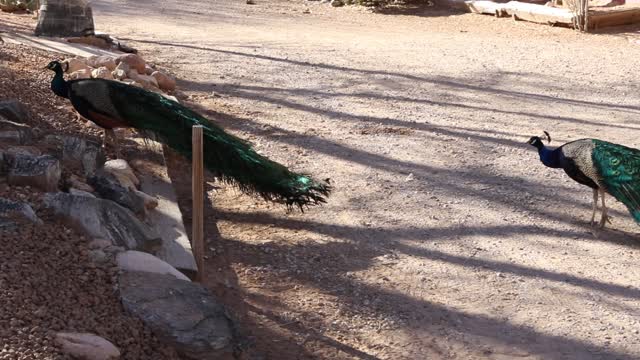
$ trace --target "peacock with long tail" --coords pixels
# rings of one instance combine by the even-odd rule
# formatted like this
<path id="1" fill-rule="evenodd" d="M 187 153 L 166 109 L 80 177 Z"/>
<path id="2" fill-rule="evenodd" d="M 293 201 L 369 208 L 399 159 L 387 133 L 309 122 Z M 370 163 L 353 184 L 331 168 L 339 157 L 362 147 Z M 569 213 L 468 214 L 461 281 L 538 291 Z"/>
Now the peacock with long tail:
<path id="1" fill-rule="evenodd" d="M 246 193 L 258 195 L 266 200 L 286 204 L 288 208 L 297 207 L 302 210 L 306 206 L 324 203 L 331 190 L 328 181 L 317 181 L 307 175 L 293 172 L 282 165 L 258 154 L 247 142 L 226 132 L 221 128 L 194 111 L 159 94 L 112 80 L 98 79 L 82 79 L 66 81 L 63 76 L 63 69 L 60 62 L 54 60 L 48 64 L 47 68 L 55 72 L 50 88 L 56 95 L 69 99 L 72 105 L 78 113 L 106 130 L 117 128 L 134 128 L 141 131 L 154 134 L 160 141 L 187 158 L 191 158 L 192 153 L 191 144 L 192 125 L 203 125 L 204 166 L 224 182 L 234 185 Z"/>
<path id="2" fill-rule="evenodd" d="M 544 131 L 544 136 L 532 136 L 527 143 L 537 148 L 541 162 L 546 166 L 552 168 L 562 168 L 570 178 L 593 189 L 593 209 L 591 223 L 593 227 L 598 205 L 598 198 L 601 197 L 602 213 L 599 227 L 604 228 L 606 222 L 610 222 L 605 201 L 606 192 L 625 205 L 637 223 L 640 223 L 640 150 L 601 140 L 588 138 L 576 140 L 565 144 L 554 149 L 545 146 L 542 140 L 545 138 L 550 144 L 551 138 L 548 132 Z"/>

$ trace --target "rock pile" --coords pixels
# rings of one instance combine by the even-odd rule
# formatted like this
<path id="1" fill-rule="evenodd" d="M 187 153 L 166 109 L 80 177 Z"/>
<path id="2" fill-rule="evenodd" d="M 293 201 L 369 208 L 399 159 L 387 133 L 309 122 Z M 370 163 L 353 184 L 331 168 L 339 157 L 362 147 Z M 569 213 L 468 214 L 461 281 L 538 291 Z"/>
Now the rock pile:
<path id="1" fill-rule="evenodd" d="M 0 359 L 24 359 L 69 358 L 65 354 L 82 359 L 177 359 L 178 355 L 191 359 L 231 359 L 234 349 L 233 325 L 219 301 L 204 288 L 155 255 L 163 242 L 147 216 L 159 205 L 157 199 L 139 190 L 142 182 L 124 159 L 106 161 L 102 148 L 96 143 L 78 136 L 55 133 L 44 134 L 24 122 L 20 102 L 15 102 L 0 108 L 0 132 L 0 310 Z M 113 68 L 112 72 L 128 67 L 128 75 L 148 66 L 138 58 L 126 56 L 105 64 Z M 82 64 L 69 60 L 69 67 L 77 70 Z M 131 317 L 124 314 L 122 304 Z"/>
<path id="2" fill-rule="evenodd" d="M 155 65 L 147 63 L 143 58 L 136 54 L 125 54 L 115 57 L 105 55 L 86 58 L 78 57 L 67 59 L 63 62 L 66 64 L 65 69 L 71 79 L 98 78 L 112 80 L 116 80 L 130 85 L 139 87 L 165 95 L 175 100 L 173 96 L 167 95 L 175 90 L 176 86 L 176 82 L 174 78 L 163 72 L 156 70 Z"/>

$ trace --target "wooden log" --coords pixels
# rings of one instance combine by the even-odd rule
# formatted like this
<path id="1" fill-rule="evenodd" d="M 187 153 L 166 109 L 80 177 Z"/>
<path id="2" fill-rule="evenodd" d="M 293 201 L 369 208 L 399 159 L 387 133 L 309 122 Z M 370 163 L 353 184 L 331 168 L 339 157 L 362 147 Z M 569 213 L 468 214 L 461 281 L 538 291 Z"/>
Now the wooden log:
<path id="1" fill-rule="evenodd" d="M 193 247 L 195 251 L 198 273 L 196 279 L 200 283 L 204 282 L 204 214 L 204 177 L 203 154 L 203 126 L 197 125 L 192 127 L 192 199 L 193 203 L 192 236 Z"/>
<path id="2" fill-rule="evenodd" d="M 590 12 L 588 25 L 590 29 L 597 29 L 605 27 L 632 24 L 640 22 L 640 8 L 634 8 L 636 9 L 600 11 L 594 11 Z"/>
<path id="3" fill-rule="evenodd" d="M 572 24 L 574 16 L 570 10 L 561 8 L 557 8 L 541 5 L 526 3 L 515 1 L 511 1 L 504 5 L 504 9 L 507 14 L 520 20 L 528 21 L 532 22 L 550 24 Z"/>

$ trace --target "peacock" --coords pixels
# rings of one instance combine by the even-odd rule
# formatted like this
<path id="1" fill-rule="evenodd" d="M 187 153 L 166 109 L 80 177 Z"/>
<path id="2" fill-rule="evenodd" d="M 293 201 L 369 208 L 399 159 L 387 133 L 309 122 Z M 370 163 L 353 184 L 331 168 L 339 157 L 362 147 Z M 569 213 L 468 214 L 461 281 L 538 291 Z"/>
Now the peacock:
<path id="1" fill-rule="evenodd" d="M 259 195 L 265 200 L 286 204 L 287 208 L 297 207 L 302 210 L 306 206 L 324 203 L 331 190 L 329 180 L 317 181 L 307 175 L 293 172 L 282 165 L 258 154 L 247 142 L 226 132 L 221 128 L 194 111 L 159 94 L 112 80 L 98 79 L 82 79 L 66 81 L 63 76 L 63 69 L 60 61 L 52 61 L 45 67 L 55 72 L 51 85 L 52 91 L 58 96 L 69 99 L 72 105 L 78 113 L 106 130 L 117 128 L 132 128 L 155 135 L 160 141 L 187 158 L 191 158 L 191 130 L 193 125 L 203 125 L 203 135 L 204 165 L 207 169 L 218 176 L 222 181 L 236 186 L 245 193 Z"/>
<path id="2" fill-rule="evenodd" d="M 590 225 L 595 226 L 595 217 L 597 210 L 598 197 L 601 196 L 602 212 L 599 228 L 604 228 L 606 222 L 610 222 L 605 201 L 605 193 L 609 194 L 626 206 L 636 222 L 640 223 L 640 150 L 596 139 L 589 138 L 576 140 L 553 149 L 546 147 L 541 138 L 545 138 L 550 144 L 551 138 L 548 132 L 544 131 L 543 137 L 537 136 L 531 137 L 527 143 L 537 148 L 541 162 L 547 167 L 564 169 L 567 175 L 577 182 L 593 189 L 593 210 Z"/>

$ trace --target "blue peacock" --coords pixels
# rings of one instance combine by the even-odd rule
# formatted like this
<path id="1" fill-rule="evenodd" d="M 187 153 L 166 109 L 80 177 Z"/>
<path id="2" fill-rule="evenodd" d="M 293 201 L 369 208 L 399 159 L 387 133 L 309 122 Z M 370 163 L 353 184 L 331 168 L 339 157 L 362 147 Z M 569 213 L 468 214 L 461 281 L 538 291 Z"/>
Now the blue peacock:
<path id="1" fill-rule="evenodd" d="M 100 79 L 82 79 L 66 81 L 63 76 L 62 63 L 53 60 L 46 67 L 55 72 L 50 88 L 56 95 L 68 99 L 79 114 L 105 129 L 105 134 L 115 128 L 133 128 L 154 134 L 160 141 L 189 159 L 192 154 L 191 130 L 193 125 L 203 125 L 204 164 L 207 169 L 220 177 L 223 181 L 236 186 L 246 193 L 256 194 L 267 200 L 286 204 L 289 207 L 300 207 L 324 203 L 331 190 L 328 180 L 318 181 L 307 175 L 293 172 L 282 165 L 258 154 L 247 142 L 227 133 L 221 128 L 194 111 L 176 102 L 156 93 L 115 81 Z"/>
<path id="2" fill-rule="evenodd" d="M 594 221 L 598 206 L 598 198 L 601 197 L 602 211 L 598 227 L 603 228 L 610 220 L 605 202 L 605 193 L 609 194 L 625 205 L 637 223 L 640 223 L 640 150 L 596 139 L 589 138 L 572 141 L 553 149 L 544 145 L 543 138 L 550 144 L 551 138 L 548 132 L 544 131 L 544 137 L 532 136 L 527 143 L 537 148 L 541 161 L 545 166 L 553 168 L 562 168 L 570 178 L 593 189 L 593 209 L 591 221 L 592 226 L 596 225 Z"/>

